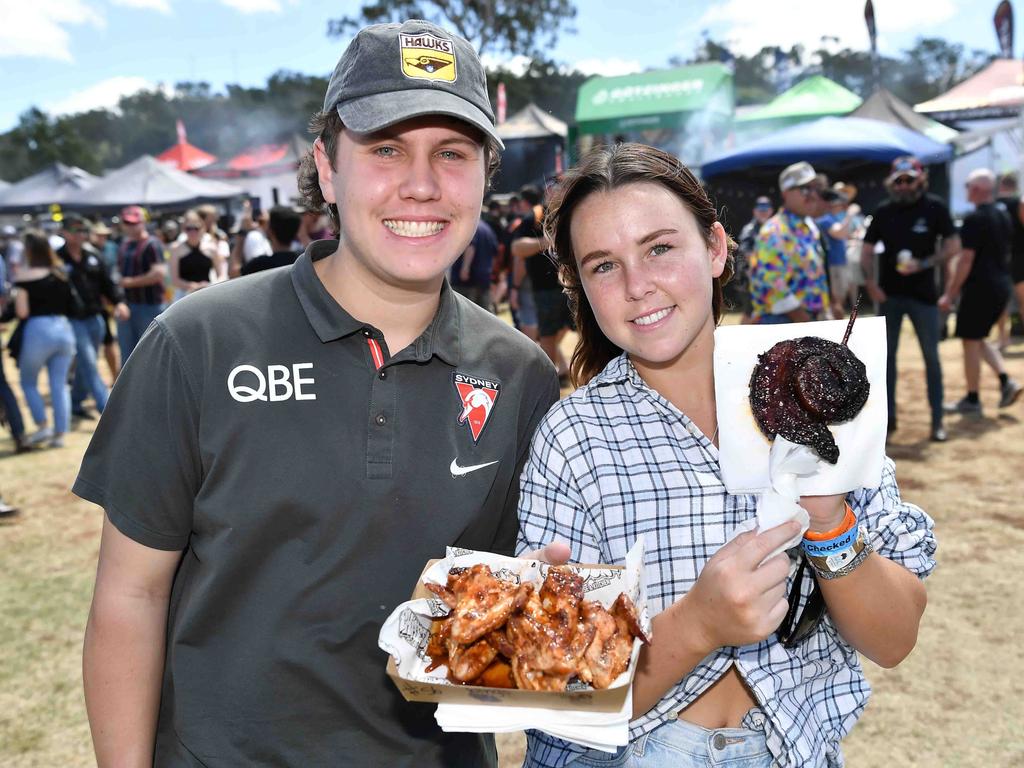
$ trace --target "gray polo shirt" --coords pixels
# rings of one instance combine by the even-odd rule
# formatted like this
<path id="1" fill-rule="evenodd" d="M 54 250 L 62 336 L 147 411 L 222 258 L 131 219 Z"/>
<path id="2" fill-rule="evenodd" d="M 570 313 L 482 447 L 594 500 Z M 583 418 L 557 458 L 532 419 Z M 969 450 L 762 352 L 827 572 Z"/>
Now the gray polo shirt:
<path id="1" fill-rule="evenodd" d="M 444 286 L 436 316 L 421 337 L 392 358 L 379 331 L 351 317 L 331 298 L 314 271 L 313 261 L 335 251 L 336 241 L 319 241 L 292 265 L 204 289 L 173 305 L 152 324 L 119 376 L 72 490 L 103 507 L 117 529 L 147 547 L 185 551 L 170 600 L 167 650 L 158 733 L 156 766 L 482 765 L 495 763 L 493 738 L 469 734 L 443 734 L 434 723 L 432 705 L 405 702 L 385 674 L 386 655 L 377 648 L 378 630 L 395 605 L 407 599 L 426 560 L 443 555 L 445 545 L 512 553 L 517 531 L 518 479 L 535 426 L 559 394 L 553 366 L 533 342 Z"/>

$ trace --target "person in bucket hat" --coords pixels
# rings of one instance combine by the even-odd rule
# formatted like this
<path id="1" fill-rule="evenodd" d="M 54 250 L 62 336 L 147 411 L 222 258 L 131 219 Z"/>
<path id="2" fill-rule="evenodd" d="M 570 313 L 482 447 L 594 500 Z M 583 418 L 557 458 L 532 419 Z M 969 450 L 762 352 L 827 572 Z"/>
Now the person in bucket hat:
<path id="1" fill-rule="evenodd" d="M 177 302 L 156 320 L 123 369 L 86 455 L 73 491 L 106 509 L 100 561 L 84 651 L 85 693 L 99 764 L 130 759 L 163 767 L 201 764 L 307 766 L 494 766 L 497 757 L 492 735 L 441 732 L 429 706 L 406 702 L 384 671 L 389 656 L 378 648 L 378 632 L 391 611 L 409 597 L 427 560 L 443 555 L 446 546 L 513 554 L 516 541 L 518 481 L 533 430 L 559 392 L 553 367 L 536 344 L 451 289 L 444 276 L 474 236 L 486 187 L 500 150 L 479 56 L 466 41 L 427 21 L 367 26 L 350 41 L 331 77 L 322 109 L 311 120 L 316 139 L 298 174 L 308 208 L 328 211 L 339 239 L 313 241 L 294 264 L 210 286 Z M 536 554 L 554 560 L 568 557 L 563 544 Z M 404 628 L 413 643 L 425 628 L 413 621 Z"/>

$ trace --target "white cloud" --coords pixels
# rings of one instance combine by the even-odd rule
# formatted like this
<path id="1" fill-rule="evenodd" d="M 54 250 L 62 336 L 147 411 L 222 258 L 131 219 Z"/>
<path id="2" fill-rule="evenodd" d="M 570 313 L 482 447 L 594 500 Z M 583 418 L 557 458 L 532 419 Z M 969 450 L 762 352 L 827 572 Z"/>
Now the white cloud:
<path id="1" fill-rule="evenodd" d="M 626 60 L 612 57 L 600 59 L 596 58 L 580 60 L 573 64 L 574 69 L 584 74 L 606 76 L 615 76 L 638 73 L 644 70 L 637 60 Z"/>
<path id="2" fill-rule="evenodd" d="M 531 58 L 523 55 L 517 55 L 512 57 L 500 56 L 490 53 L 486 53 L 482 55 L 481 60 L 487 70 L 492 70 L 500 68 L 511 73 L 517 77 L 521 77 L 528 69 L 532 61 Z"/>
<path id="3" fill-rule="evenodd" d="M 168 0 L 112 0 L 114 5 L 135 8 L 153 10 L 169 16 L 172 12 Z"/>
<path id="4" fill-rule="evenodd" d="M 136 76 L 117 76 L 96 83 L 63 99 L 44 104 L 44 110 L 53 115 L 73 114 L 99 108 L 115 109 L 121 97 L 145 90 L 161 89 L 169 96 L 173 95 L 173 89 L 168 86 L 153 83 L 142 77 Z"/>
<path id="5" fill-rule="evenodd" d="M 838 38 L 840 46 L 865 50 L 869 48 L 868 34 L 863 15 L 863 4 L 859 2 L 822 3 L 818 0 L 786 0 L 766 13 L 764 0 L 727 0 L 708 9 L 694 27 L 709 29 L 712 39 L 724 41 L 737 53 L 750 55 L 769 45 L 777 45 L 786 49 L 800 43 L 807 51 L 822 47 L 822 36 Z M 952 18 L 958 13 L 953 0 L 929 0 L 926 4 L 918 0 L 879 0 L 874 3 L 879 37 L 879 49 L 884 50 L 887 39 L 883 34 L 909 31 L 921 28 L 923 15 L 926 14 L 928 26 L 935 26 Z"/>
<path id="6" fill-rule="evenodd" d="M 247 14 L 267 12 L 278 13 L 282 12 L 282 5 L 280 0 L 220 0 L 221 3 L 242 13 Z"/>
<path id="7" fill-rule="evenodd" d="M 18 0 L 0 0 L 0 16 L 4 21 L 0 31 L 0 57 L 50 58 L 69 62 L 73 60 L 69 45 L 70 39 L 66 26 L 88 24 L 98 28 L 105 27 L 105 19 L 97 10 L 80 0 L 49 0 L 45 2 Z"/>

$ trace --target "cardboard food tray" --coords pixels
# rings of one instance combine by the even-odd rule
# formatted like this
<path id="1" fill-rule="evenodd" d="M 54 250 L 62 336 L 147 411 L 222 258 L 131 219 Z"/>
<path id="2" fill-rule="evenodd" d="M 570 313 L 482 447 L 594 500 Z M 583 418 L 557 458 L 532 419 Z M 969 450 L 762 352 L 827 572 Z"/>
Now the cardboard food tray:
<path id="1" fill-rule="evenodd" d="M 400 674 L 393 655 L 389 653 L 386 671 L 406 700 L 419 702 L 452 703 L 541 707 L 550 709 L 601 712 L 617 712 L 621 710 L 632 684 L 642 643 L 635 637 L 629 667 L 609 688 L 601 690 L 594 689 L 576 680 L 570 683 L 570 688 L 562 692 L 535 691 L 456 684 L 446 680 L 446 667 L 440 667 L 432 673 L 440 676 L 433 680 L 407 679 Z M 614 574 L 624 570 L 624 566 L 570 564 L 569 567 L 597 583 L 603 581 L 607 583 Z M 409 600 L 436 598 L 424 585 L 423 577 L 440 559 L 428 561 Z M 402 617 L 409 622 L 413 633 L 429 632 L 429 617 L 417 614 Z M 646 611 L 638 604 L 642 624 L 649 629 Z M 420 628 L 411 625 L 416 621 Z M 542 570 L 548 566 L 538 565 Z M 422 645 L 426 642 L 424 635 Z"/>

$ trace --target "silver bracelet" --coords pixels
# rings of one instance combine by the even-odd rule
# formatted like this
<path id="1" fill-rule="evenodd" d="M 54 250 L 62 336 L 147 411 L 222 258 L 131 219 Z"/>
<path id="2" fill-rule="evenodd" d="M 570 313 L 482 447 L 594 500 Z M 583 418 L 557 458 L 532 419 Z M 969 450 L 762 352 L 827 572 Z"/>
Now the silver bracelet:
<path id="1" fill-rule="evenodd" d="M 815 563 L 813 558 L 807 558 L 818 578 L 828 580 L 836 579 L 847 575 L 856 569 L 867 557 L 874 550 L 870 540 L 865 536 L 863 546 L 853 559 L 839 570 L 833 571 L 821 568 Z"/>

